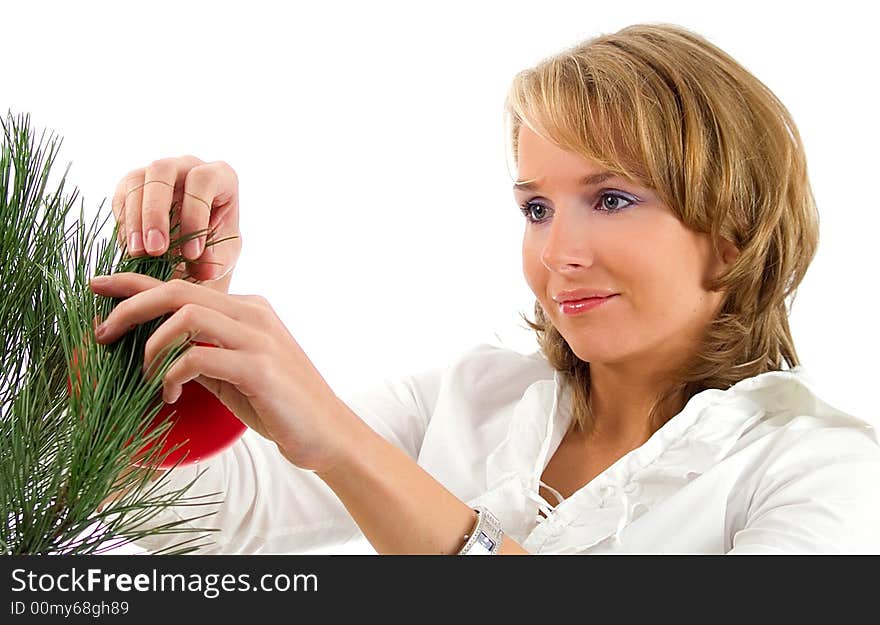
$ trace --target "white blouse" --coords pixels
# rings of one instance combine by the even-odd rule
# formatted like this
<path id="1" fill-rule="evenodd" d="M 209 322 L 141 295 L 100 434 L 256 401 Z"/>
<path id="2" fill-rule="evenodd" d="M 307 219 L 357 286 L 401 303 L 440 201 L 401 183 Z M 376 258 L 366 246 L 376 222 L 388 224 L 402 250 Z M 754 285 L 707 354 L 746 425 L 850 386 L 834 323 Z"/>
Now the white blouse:
<path id="1" fill-rule="evenodd" d="M 568 498 L 550 502 L 539 495 L 540 477 L 569 425 L 568 391 L 540 351 L 529 355 L 483 343 L 467 351 L 449 366 L 385 382 L 379 387 L 338 396 L 374 430 L 407 453 L 464 503 L 487 506 L 501 521 L 505 532 L 533 554 L 667 553 L 674 554 L 880 553 L 880 438 L 871 423 L 835 409 L 817 396 L 803 367 L 757 375 L 724 390 L 710 389 L 697 394 L 641 446 L 629 452 Z M 189 523 L 192 527 L 220 529 L 204 537 L 212 543 L 198 553 L 237 554 L 302 553 L 364 537 L 334 492 L 312 472 L 295 467 L 282 457 L 274 445 L 249 430 L 236 444 L 211 460 L 170 472 L 165 488 L 180 488 L 204 471 L 188 494 L 222 493 L 223 506 L 168 508 L 150 524 L 219 510 L 215 515 Z M 145 537 L 138 545 L 154 552 L 192 534 Z"/>

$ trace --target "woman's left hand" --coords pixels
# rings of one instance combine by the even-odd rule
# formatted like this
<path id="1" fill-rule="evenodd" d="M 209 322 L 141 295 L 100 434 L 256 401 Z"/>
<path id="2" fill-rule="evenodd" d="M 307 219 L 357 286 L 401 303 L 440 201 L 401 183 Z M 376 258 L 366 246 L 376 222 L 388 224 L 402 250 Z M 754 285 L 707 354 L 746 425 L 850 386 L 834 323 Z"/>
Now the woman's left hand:
<path id="1" fill-rule="evenodd" d="M 217 347 L 192 346 L 168 369 L 163 381 L 163 395 L 166 401 L 175 402 L 185 382 L 196 380 L 211 392 L 248 426 L 276 444 L 283 455 L 296 466 L 318 472 L 327 470 L 334 462 L 342 444 L 341 436 L 352 415 L 316 369 L 266 300 L 260 296 L 232 295 L 182 280 L 161 281 L 135 272 L 124 272 L 91 281 L 92 290 L 99 295 L 126 299 L 117 305 L 101 326 L 106 330 L 95 339 L 100 343 L 113 343 L 133 327 L 173 312 L 150 337 L 145 346 L 144 371 L 161 352 L 185 336 L 211 343 Z"/>

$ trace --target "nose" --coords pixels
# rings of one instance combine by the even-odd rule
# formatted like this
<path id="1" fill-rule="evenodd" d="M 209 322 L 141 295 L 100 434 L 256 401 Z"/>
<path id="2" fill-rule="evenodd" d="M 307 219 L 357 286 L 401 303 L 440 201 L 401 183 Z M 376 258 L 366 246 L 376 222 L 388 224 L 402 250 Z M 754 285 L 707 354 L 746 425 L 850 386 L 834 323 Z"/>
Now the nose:
<path id="1" fill-rule="evenodd" d="M 593 254 L 588 225 L 583 217 L 578 215 L 576 210 L 561 210 L 557 208 L 546 234 L 541 256 L 543 264 L 550 270 L 562 273 L 576 271 L 593 264 Z"/>

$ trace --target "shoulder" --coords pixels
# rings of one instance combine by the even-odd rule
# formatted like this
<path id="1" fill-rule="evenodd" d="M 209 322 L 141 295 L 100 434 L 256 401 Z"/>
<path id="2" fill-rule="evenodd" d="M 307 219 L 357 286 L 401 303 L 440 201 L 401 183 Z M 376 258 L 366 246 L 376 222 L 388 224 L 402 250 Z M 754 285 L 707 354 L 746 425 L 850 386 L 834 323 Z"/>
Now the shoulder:
<path id="1" fill-rule="evenodd" d="M 781 552 L 863 553 L 880 551 L 880 439 L 873 423 L 866 419 L 842 411 L 822 399 L 812 381 L 800 367 L 792 371 L 772 372 L 741 382 L 731 397 L 737 406 L 752 406 L 755 417 L 730 454 L 731 459 L 742 457 L 741 466 L 748 467 L 733 490 L 741 504 L 742 518 L 731 525 L 739 530 L 734 538 L 735 553 L 761 552 L 771 548 Z"/>
<path id="2" fill-rule="evenodd" d="M 874 423 L 865 418 L 844 412 L 821 398 L 813 381 L 800 366 L 793 370 L 774 372 L 753 378 L 736 391 L 737 397 L 747 399 L 760 411 L 757 423 L 745 433 L 738 447 L 743 450 L 752 442 L 759 450 L 753 470 L 757 482 L 753 500 L 754 507 L 782 497 L 809 497 L 816 501 L 861 502 L 875 508 L 880 507 L 880 438 Z"/>
<path id="3" fill-rule="evenodd" d="M 834 406 L 822 398 L 815 383 L 803 367 L 796 367 L 790 370 L 770 372 L 741 381 L 726 391 L 728 404 L 743 407 L 745 412 L 754 411 L 759 417 L 743 437 L 754 439 L 769 435 L 779 439 L 773 450 L 778 454 L 793 452 L 806 446 L 815 454 L 852 451 L 880 457 L 880 437 L 874 423 L 863 416 L 850 414 Z M 822 442 L 817 445 L 813 443 L 817 440 Z"/>
<path id="4" fill-rule="evenodd" d="M 552 369 L 543 354 L 538 350 L 528 353 L 523 353 L 511 348 L 484 342 L 472 346 L 465 350 L 454 362 L 457 367 L 472 366 L 478 367 L 488 364 L 502 367 L 511 370 L 522 368 L 533 369 L 545 369 L 551 371 L 552 378 Z"/>
<path id="5" fill-rule="evenodd" d="M 555 371 L 540 351 L 524 354 L 509 348 L 497 346 L 487 343 L 481 343 L 470 348 L 455 359 L 445 374 L 446 382 L 456 390 L 477 397 L 509 399 L 521 397 L 525 389 L 537 381 L 554 379 Z"/>
<path id="6" fill-rule="evenodd" d="M 845 480 L 850 491 L 861 490 L 864 496 L 880 493 L 880 438 L 874 424 L 870 420 L 845 412 L 821 398 L 814 382 L 801 366 L 790 370 L 768 372 L 741 381 L 725 390 L 711 389 L 693 397 L 696 423 L 688 429 L 685 437 L 691 444 L 680 451 L 682 462 L 694 463 L 705 456 L 706 466 L 718 462 L 740 474 L 734 492 L 752 492 L 752 504 L 760 502 L 762 496 L 777 492 L 786 485 L 803 484 L 816 495 L 832 495 L 837 481 Z"/>

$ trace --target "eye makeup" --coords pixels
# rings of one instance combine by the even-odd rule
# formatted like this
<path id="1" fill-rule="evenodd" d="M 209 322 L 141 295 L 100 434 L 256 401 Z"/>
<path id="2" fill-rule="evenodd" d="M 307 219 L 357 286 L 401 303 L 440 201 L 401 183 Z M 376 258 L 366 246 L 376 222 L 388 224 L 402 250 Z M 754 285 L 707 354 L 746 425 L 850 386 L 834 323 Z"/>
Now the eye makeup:
<path id="1" fill-rule="evenodd" d="M 598 195 L 599 200 L 594 208 L 601 213 L 612 214 L 617 213 L 638 204 L 640 200 L 630 194 L 614 190 L 603 190 Z M 547 207 L 542 203 L 532 200 L 528 200 L 520 204 L 520 209 L 526 219 L 530 223 L 541 223 L 546 218 L 533 218 L 532 213 L 533 209 L 538 208 L 547 210 Z M 609 207 L 607 203 L 609 199 L 615 204 Z M 626 203 L 625 207 L 619 205 L 621 201 Z"/>

